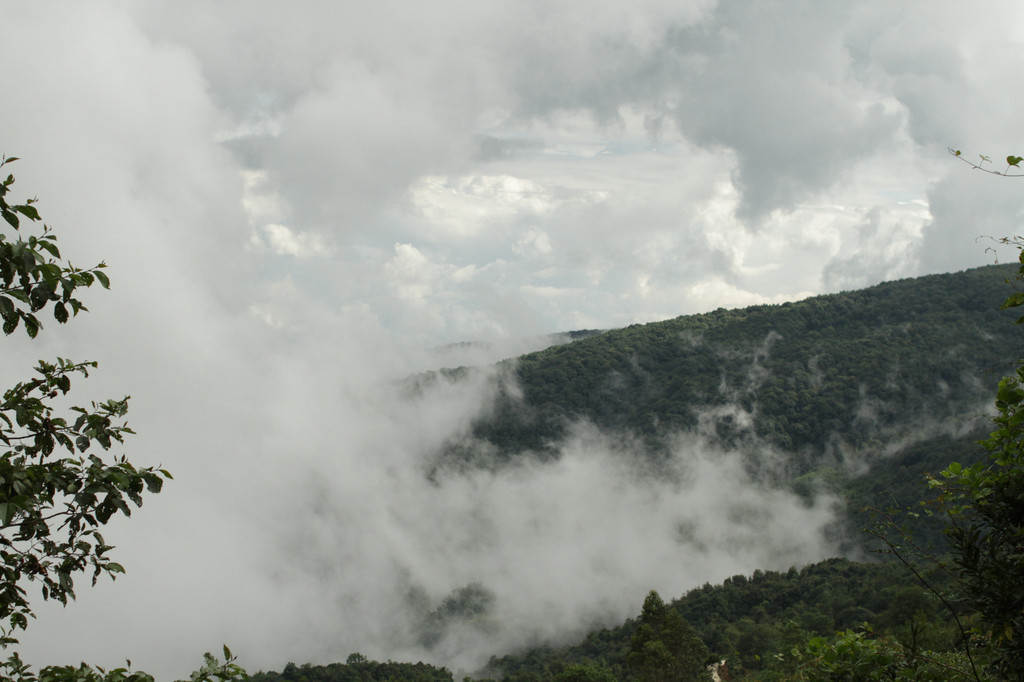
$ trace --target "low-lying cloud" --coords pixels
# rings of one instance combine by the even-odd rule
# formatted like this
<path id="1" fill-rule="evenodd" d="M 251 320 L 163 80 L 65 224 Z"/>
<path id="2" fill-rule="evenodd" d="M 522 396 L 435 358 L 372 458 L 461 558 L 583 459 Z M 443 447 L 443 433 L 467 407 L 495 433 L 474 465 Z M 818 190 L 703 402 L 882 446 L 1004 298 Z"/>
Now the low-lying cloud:
<path id="1" fill-rule="evenodd" d="M 424 660 L 471 672 L 489 658 L 538 641 L 562 640 L 635 615 L 647 591 L 657 589 L 668 596 L 739 573 L 798 565 L 828 556 L 835 551 L 824 533 L 834 518 L 833 500 L 824 497 L 812 504 L 748 475 L 743 453 L 726 451 L 701 433 L 681 434 L 661 459 L 652 458 L 637 441 L 580 424 L 557 446 L 558 458 L 542 461 L 525 455 L 499 468 L 429 469 L 437 451 L 467 435 L 473 418 L 487 410 L 499 378 L 490 369 L 465 372 L 458 381 L 438 377 L 410 393 L 407 383 L 372 376 L 317 376 L 316 363 L 293 363 L 269 377 L 266 410 L 237 433 L 232 451 L 210 461 L 191 458 L 163 494 L 109 533 L 130 573 L 115 584 L 83 592 L 83 601 L 60 614 L 45 606 L 28 642 L 28 659 L 53 660 L 52 642 L 59 638 L 63 655 L 112 665 L 127 655 L 144 670 L 183 676 L 201 652 L 227 642 L 250 669 L 280 669 L 287 661 L 323 663 L 342 661 L 355 650 L 376 659 Z M 195 396 L 199 409 L 218 397 Z M 95 622 L 105 623 L 102 634 L 90 630 Z M 764 460 L 776 457 L 765 447 Z"/>
<path id="2" fill-rule="evenodd" d="M 201 3 L 20 3 L 0 0 L 0 52 L 5 60 L 4 154 L 17 155 L 17 200 L 33 196 L 76 266 L 108 260 L 114 291 L 86 298 L 91 312 L 64 329 L 50 324 L 39 341 L 4 340 L 3 386 L 24 377 L 37 356 L 100 360 L 100 370 L 73 391 L 76 401 L 132 394 L 130 456 L 138 464 L 162 464 L 176 476 L 163 493 L 107 532 L 129 574 L 81 593 L 67 610 L 43 604 L 24 639 L 23 656 L 36 662 L 134 663 L 163 677 L 180 676 L 226 641 L 250 668 L 342 660 L 353 650 L 377 657 L 419 658 L 471 668 L 492 652 L 634 615 L 649 588 L 670 596 L 709 579 L 818 559 L 832 550 L 822 531 L 834 516 L 827 498 L 812 506 L 748 474 L 742 457 L 699 435 L 680 435 L 662 467 L 653 471 L 630 438 L 578 425 L 552 461 L 427 474 L 434 451 L 463 437 L 494 389 L 486 372 L 409 397 L 401 379 L 439 365 L 423 348 L 481 338 L 495 341 L 474 363 L 520 350 L 501 341 L 581 328 L 616 327 L 729 305 L 785 300 L 902 276 L 987 262 L 976 234 L 1015 224 L 1019 191 L 949 160 L 946 144 L 1000 157 L 1019 124 L 1005 97 L 1021 59 L 1003 32 L 1011 6 L 982 9 L 941 1 L 924 12 L 877 2 L 850 8 L 649 1 L 599 11 L 581 3 L 374 3 Z"/>

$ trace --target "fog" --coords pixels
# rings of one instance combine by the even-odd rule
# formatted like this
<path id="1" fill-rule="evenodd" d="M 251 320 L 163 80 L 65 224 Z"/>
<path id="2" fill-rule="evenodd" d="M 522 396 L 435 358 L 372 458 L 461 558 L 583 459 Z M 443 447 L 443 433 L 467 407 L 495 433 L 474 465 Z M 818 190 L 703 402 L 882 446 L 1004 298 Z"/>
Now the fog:
<path id="1" fill-rule="evenodd" d="M 470 673 L 491 656 L 543 641 L 563 641 L 635 615 L 649 589 L 675 597 L 692 587 L 756 569 L 786 569 L 834 554 L 824 531 L 835 517 L 834 501 L 824 497 L 812 505 L 747 475 L 742 452 L 728 452 L 699 432 L 678 435 L 667 458 L 655 460 L 635 440 L 579 423 L 557 448 L 560 457 L 545 462 L 525 455 L 495 469 L 431 470 L 440 448 L 463 439 L 473 418 L 486 413 L 498 382 L 510 380 L 491 369 L 475 370 L 456 383 L 440 378 L 412 394 L 398 377 L 385 374 L 378 351 L 359 359 L 350 346 L 343 364 L 299 359 L 250 377 L 245 392 L 259 390 L 264 409 L 257 415 L 232 414 L 230 391 L 190 394 L 187 414 L 219 420 L 225 434 L 217 444 L 182 442 L 208 455 L 179 463 L 165 491 L 107 534 L 129 572 L 113 584 L 82 591 L 80 602 L 63 611 L 44 604 L 39 621 L 24 639 L 27 660 L 86 660 L 111 666 L 127 656 L 140 668 L 168 675 L 184 676 L 202 651 L 227 643 L 249 669 L 280 669 L 288 662 L 342 662 L 352 651 L 383 660 L 423 660 Z M 464 620 L 430 621 L 427 615 L 453 593 L 468 586 L 477 591 L 481 613 Z M 769 464 L 779 455 L 765 446 L 762 459 Z M 150 440 L 160 435 L 137 425 Z"/>
<path id="2" fill-rule="evenodd" d="M 430 476 L 438 449 L 460 442 L 495 394 L 490 362 L 544 346 L 569 329 L 607 329 L 723 307 L 785 301 L 890 279 L 989 263 L 978 233 L 1011 234 L 1020 219 L 1020 185 L 968 171 L 948 156 L 946 146 L 1002 157 L 1020 125 L 1006 94 L 1020 72 L 1019 5 L 1001 1 L 981 8 L 950 1 L 830 6 L 814 2 L 466 3 L 226 2 L 0 1 L 1 153 L 16 156 L 14 198 L 40 197 L 38 208 L 76 267 L 107 260 L 113 290 L 83 295 L 89 311 L 65 327 L 50 322 L 36 342 L 17 335 L 3 339 L 2 386 L 28 376 L 35 358 L 96 359 L 100 369 L 72 390 L 76 402 L 131 395 L 129 458 L 171 470 L 175 481 L 104 533 L 129 572 L 114 583 L 82 584 L 73 605 L 40 604 L 20 652 L 32 663 L 132 663 L 163 678 L 182 677 L 226 642 L 250 669 L 342 660 L 354 650 L 375 658 L 420 659 L 470 671 L 492 654 L 634 616 L 650 588 L 669 596 L 737 573 L 802 564 L 831 554 L 832 499 L 810 505 L 750 474 L 744 462 L 755 453 L 767 478 L 785 456 L 752 439 L 730 452 L 699 431 L 680 435 L 658 468 L 630 436 L 576 424 L 551 461 L 523 458 L 496 471 L 444 469 Z M 404 380 L 427 369 L 480 366 L 457 385 L 439 382 L 411 395 Z M 438 610 L 453 593 L 472 601 L 473 619 L 444 621 Z"/>

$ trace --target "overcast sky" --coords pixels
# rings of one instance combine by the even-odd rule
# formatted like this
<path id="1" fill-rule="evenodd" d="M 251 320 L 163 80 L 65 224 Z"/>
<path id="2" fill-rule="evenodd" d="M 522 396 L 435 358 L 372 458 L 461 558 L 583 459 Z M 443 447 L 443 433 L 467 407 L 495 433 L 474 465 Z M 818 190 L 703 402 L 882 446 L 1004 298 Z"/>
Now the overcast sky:
<path id="1" fill-rule="evenodd" d="M 229 1 L 0 2 L 0 153 L 17 156 L 15 197 L 34 196 L 76 266 L 107 260 L 114 289 L 87 296 L 91 313 L 64 329 L 50 323 L 40 341 L 6 340 L 2 378 L 22 377 L 34 357 L 60 354 L 102 363 L 80 398 L 132 394 L 133 459 L 169 467 L 178 480 L 118 532 L 129 576 L 81 596 L 83 604 L 42 615 L 29 649 L 40 657 L 128 657 L 166 674 L 187 674 L 183 654 L 237 641 L 249 664 L 271 668 L 289 660 L 342 660 L 352 650 L 384 657 L 401 654 L 384 622 L 367 624 L 368 601 L 384 604 L 397 579 L 437 597 L 484 577 L 500 600 L 531 587 L 514 551 L 535 519 L 486 514 L 487 500 L 544 499 L 543 489 L 567 501 L 551 515 L 576 520 L 600 513 L 571 491 L 581 478 L 606 491 L 625 514 L 652 512 L 607 469 L 574 471 L 580 442 L 599 452 L 616 449 L 584 437 L 567 444 L 564 468 L 497 480 L 453 480 L 431 492 L 394 473 L 427 447 L 463 430 L 487 391 L 475 384 L 414 404 L 385 395 L 381 380 L 432 366 L 427 349 L 458 341 L 485 340 L 512 353 L 537 335 L 583 328 L 610 328 L 725 307 L 775 302 L 993 262 L 984 236 L 1018 231 L 1024 183 L 975 173 L 946 154 L 949 146 L 998 158 L 1023 152 L 1017 92 L 1024 63 L 1024 8 L 1018 2 L 630 1 L 431 2 Z M 592 568 L 578 595 L 555 589 L 522 617 L 562 625 L 597 619 L 592 590 L 622 591 L 604 613 L 633 614 L 651 586 L 676 595 L 689 584 L 788 560 L 768 547 L 746 553 L 726 549 L 682 572 L 658 564 Z M 483 514 L 496 544 L 441 558 L 425 526 Z M 582 551 L 600 555 L 638 532 L 605 523 Z M 792 561 L 813 560 L 829 551 L 819 536 L 792 547 Z M 551 556 L 567 536 L 553 531 L 529 556 Z M 656 504 L 695 504 L 670 485 Z M 736 475 L 726 464 L 710 465 L 709 480 Z M 306 507 L 312 489 L 339 504 Z M 828 518 L 805 519 L 812 536 Z M 359 582 L 394 573 L 372 589 Z M 760 489 L 753 505 L 776 499 Z"/>

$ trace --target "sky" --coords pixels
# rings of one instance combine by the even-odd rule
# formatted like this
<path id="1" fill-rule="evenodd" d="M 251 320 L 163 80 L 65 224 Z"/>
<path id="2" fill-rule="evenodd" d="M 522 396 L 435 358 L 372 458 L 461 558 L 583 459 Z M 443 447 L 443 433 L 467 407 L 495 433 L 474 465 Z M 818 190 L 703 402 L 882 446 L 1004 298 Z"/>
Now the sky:
<path id="1" fill-rule="evenodd" d="M 483 368 L 462 384 L 439 384 L 417 398 L 400 393 L 396 379 L 441 365 L 481 365 L 541 346 L 549 333 L 623 326 L 716 309 L 782 301 L 1005 260 L 988 239 L 1019 230 L 1023 182 L 979 173 L 948 155 L 952 146 L 971 159 L 1022 153 L 1015 93 L 1024 64 L 1024 7 L 1012 2 L 666 1 L 270 1 L 0 2 L 0 153 L 16 157 L 14 197 L 33 197 L 74 265 L 107 262 L 113 290 L 87 294 L 88 313 L 65 327 L 51 323 L 34 343 L 15 335 L 4 340 L 4 386 L 26 375 L 35 357 L 98 359 L 101 368 L 75 391 L 82 401 L 132 394 L 130 458 L 170 468 L 176 481 L 109 533 L 129 574 L 86 591 L 66 610 L 44 604 L 23 643 L 28 660 L 85 659 L 112 666 L 126 657 L 162 677 L 182 676 L 224 641 L 253 669 L 342 660 L 354 650 L 376 658 L 421 658 L 469 670 L 494 652 L 636 614 L 649 588 L 669 594 L 759 567 L 783 568 L 829 555 L 830 500 L 809 508 L 742 473 L 733 454 L 699 434 L 680 434 L 671 475 L 656 477 L 629 459 L 629 437 L 577 428 L 556 463 L 453 476 L 427 485 L 420 469 L 431 449 L 463 434 L 502 378 Z M 494 595 L 493 627 L 451 631 L 433 649 L 416 642 L 415 610 L 472 583 Z M 743 495 L 708 495 L 725 485 Z"/>

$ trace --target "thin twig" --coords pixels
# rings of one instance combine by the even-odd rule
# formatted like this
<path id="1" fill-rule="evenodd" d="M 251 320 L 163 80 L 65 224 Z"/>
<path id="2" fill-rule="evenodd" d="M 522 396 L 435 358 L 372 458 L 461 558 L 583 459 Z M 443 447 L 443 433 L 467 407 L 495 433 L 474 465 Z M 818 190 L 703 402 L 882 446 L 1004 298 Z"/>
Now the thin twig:
<path id="1" fill-rule="evenodd" d="M 970 642 L 965 629 L 954 608 L 937 589 L 932 586 L 920 573 L 915 566 L 911 564 L 887 538 L 879 534 L 874 534 L 887 544 L 892 554 L 904 564 L 914 575 L 923 586 L 938 597 L 953 617 L 964 640 L 964 649 L 971 667 L 972 673 L 977 681 L 982 682 L 978 673 L 970 649 Z M 941 566 L 941 562 L 929 556 L 934 561 Z"/>
<path id="2" fill-rule="evenodd" d="M 1010 173 L 1009 170 L 1012 165 L 1008 165 L 1006 171 L 1000 171 L 984 167 L 965 158 L 959 151 L 952 148 L 948 148 L 948 152 L 953 156 L 975 169 L 990 174 L 1005 177 L 1024 177 L 1024 173 Z M 988 160 L 983 158 L 983 163 Z"/>

